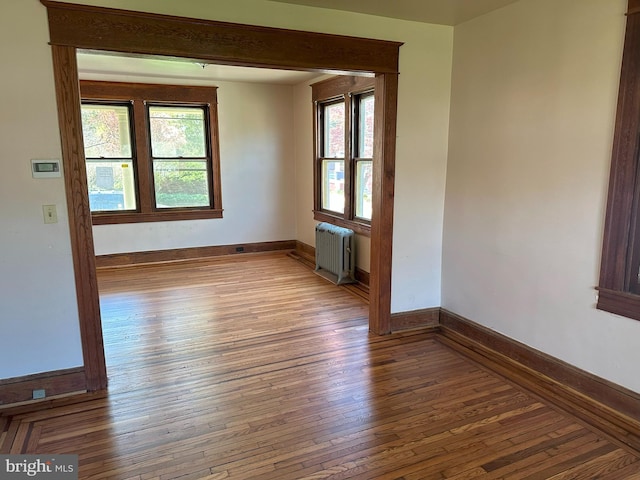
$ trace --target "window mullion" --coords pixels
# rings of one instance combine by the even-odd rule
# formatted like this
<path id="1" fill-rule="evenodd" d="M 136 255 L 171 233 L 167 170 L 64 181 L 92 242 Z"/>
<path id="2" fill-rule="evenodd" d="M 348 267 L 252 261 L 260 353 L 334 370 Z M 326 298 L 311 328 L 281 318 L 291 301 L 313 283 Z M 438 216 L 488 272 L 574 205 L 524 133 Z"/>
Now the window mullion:
<path id="1" fill-rule="evenodd" d="M 145 102 L 137 99 L 133 103 L 134 125 L 134 131 L 137 171 L 139 203 L 141 213 L 150 213 L 154 211 L 153 184 L 153 174 L 151 165 L 148 121 Z"/>
<path id="2" fill-rule="evenodd" d="M 321 105 L 318 101 L 314 101 L 313 104 L 314 111 L 313 120 L 313 138 L 314 160 L 313 179 L 314 201 L 314 211 L 320 211 L 322 208 L 322 190 L 321 186 L 322 172 L 322 162 L 321 158 L 322 152 L 321 148 L 322 136 L 319 130 L 323 124 L 323 113 Z"/>
<path id="3" fill-rule="evenodd" d="M 214 128 L 218 123 L 217 112 L 217 92 L 215 92 L 214 100 L 216 107 L 212 108 L 212 104 L 208 104 L 206 110 L 206 116 L 208 140 L 208 163 L 209 187 L 210 203 L 212 208 L 221 208 L 222 204 L 221 187 L 221 174 L 219 168 L 219 147 L 218 136 L 215 132 L 218 130 Z"/>

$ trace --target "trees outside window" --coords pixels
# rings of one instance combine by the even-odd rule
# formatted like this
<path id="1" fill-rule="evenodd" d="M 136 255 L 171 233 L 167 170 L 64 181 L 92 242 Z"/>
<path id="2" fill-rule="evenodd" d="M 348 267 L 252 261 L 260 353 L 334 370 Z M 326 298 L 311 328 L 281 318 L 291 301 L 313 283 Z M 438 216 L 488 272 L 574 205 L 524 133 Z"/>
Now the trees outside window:
<path id="1" fill-rule="evenodd" d="M 210 218 L 220 218 L 222 214 L 221 202 L 216 88 L 85 81 L 81 81 L 82 117 L 89 200 L 94 224 L 123 223 Z"/>
<path id="2" fill-rule="evenodd" d="M 325 221 L 349 228 L 361 234 L 369 235 L 372 212 L 372 188 L 374 125 L 374 79 L 367 77 L 341 76 L 319 82 L 312 85 L 312 96 L 314 104 L 314 216 L 316 220 Z"/>

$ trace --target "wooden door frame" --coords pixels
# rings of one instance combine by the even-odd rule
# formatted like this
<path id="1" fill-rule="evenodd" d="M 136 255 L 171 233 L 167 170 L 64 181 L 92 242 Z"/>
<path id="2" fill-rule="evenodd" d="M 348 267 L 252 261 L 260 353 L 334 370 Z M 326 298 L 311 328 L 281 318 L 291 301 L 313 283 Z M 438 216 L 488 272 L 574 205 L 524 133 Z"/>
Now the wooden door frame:
<path id="1" fill-rule="evenodd" d="M 107 380 L 96 273 L 91 214 L 89 205 L 81 121 L 79 84 L 76 55 L 77 49 L 100 50 L 139 55 L 158 55 L 191 59 L 220 64 L 327 72 L 346 72 L 375 75 L 375 120 L 376 135 L 373 165 L 373 209 L 371 225 L 371 250 L 369 328 L 375 334 L 389 334 L 391 327 L 391 278 L 399 48 L 402 43 L 370 39 L 187 18 L 41 0 L 48 13 L 67 203 L 87 391 L 106 389 Z"/>

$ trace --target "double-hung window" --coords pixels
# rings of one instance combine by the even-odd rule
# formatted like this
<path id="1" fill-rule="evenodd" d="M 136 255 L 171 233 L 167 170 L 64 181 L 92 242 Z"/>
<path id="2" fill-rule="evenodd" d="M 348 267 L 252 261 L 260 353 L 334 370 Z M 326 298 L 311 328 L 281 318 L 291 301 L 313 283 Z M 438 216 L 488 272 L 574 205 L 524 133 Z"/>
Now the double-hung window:
<path id="1" fill-rule="evenodd" d="M 312 95 L 314 103 L 314 179 L 314 219 L 321 221 L 326 221 L 352 229 L 361 234 L 369 235 L 372 212 L 372 187 L 374 124 L 374 78 L 341 76 L 319 82 L 312 85 Z"/>
<path id="2" fill-rule="evenodd" d="M 113 210 L 133 212 L 137 210 L 137 199 L 134 175 L 134 147 L 131 132 L 131 112 L 130 105 L 126 104 L 94 103 L 82 103 L 82 116 L 86 166 L 90 205 L 92 212 L 100 212 Z"/>
<path id="3" fill-rule="evenodd" d="M 89 200 L 94 224 L 123 223 L 211 218 L 220 218 L 222 214 L 221 202 L 216 89 L 211 87 L 197 87 L 82 81 L 81 85 L 83 130 Z"/>

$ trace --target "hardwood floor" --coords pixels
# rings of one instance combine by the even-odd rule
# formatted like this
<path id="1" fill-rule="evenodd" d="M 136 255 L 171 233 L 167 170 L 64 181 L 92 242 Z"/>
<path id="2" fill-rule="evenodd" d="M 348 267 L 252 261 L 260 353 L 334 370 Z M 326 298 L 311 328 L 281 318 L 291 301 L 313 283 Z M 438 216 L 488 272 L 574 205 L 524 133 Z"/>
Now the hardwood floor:
<path id="1" fill-rule="evenodd" d="M 30 413 L 6 412 L 0 416 L 0 451 L 16 453 L 76 453 L 80 460 L 80 478 L 87 479 L 337 479 L 584 479 L 619 480 L 640 479 L 640 456 L 439 342 L 435 333 L 415 331 L 381 337 L 368 334 L 366 303 L 343 288 L 335 287 L 283 253 L 223 257 L 164 265 L 105 270 L 99 273 L 104 335 L 110 385 L 108 394 L 91 395 L 81 401 L 58 401 L 53 408 Z"/>

